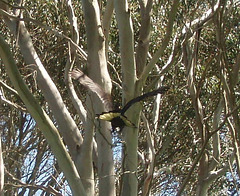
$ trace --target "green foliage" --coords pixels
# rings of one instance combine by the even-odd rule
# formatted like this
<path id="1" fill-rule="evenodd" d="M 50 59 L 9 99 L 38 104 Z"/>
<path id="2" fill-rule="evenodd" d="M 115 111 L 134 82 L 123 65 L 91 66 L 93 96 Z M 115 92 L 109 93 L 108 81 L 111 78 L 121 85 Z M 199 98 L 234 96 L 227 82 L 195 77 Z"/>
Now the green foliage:
<path id="1" fill-rule="evenodd" d="M 207 1 L 188 1 L 180 1 L 176 20 L 173 27 L 173 34 L 163 55 L 158 61 L 148 78 L 143 93 L 155 89 L 155 85 L 158 80 L 160 71 L 167 63 L 173 49 L 174 39 L 176 37 L 176 52 L 174 56 L 174 63 L 164 75 L 163 84 L 171 87 L 171 91 L 161 99 L 158 126 L 156 130 L 154 128 L 152 111 L 156 103 L 154 99 L 149 99 L 142 103 L 143 111 L 149 122 L 156 153 L 154 176 L 151 183 L 153 195 L 168 195 L 176 193 L 188 173 L 190 168 L 200 151 L 202 143 L 196 123 L 196 113 L 187 84 L 187 68 L 183 62 L 183 35 L 182 30 L 195 19 L 202 16 L 212 5 Z M 199 94 L 199 99 L 203 106 L 204 118 L 204 124 L 209 132 L 213 131 L 213 118 L 214 112 L 223 96 L 223 85 L 221 77 L 223 68 L 220 64 L 219 54 L 224 54 L 225 66 L 229 83 L 240 48 L 240 36 L 239 24 L 240 8 L 232 1 L 228 1 L 208 24 L 201 28 L 201 35 L 198 44 L 197 62 L 195 68 L 194 83 Z M 6 170 L 17 178 L 27 183 L 45 184 L 42 178 L 43 172 L 48 173 L 49 185 L 57 183 L 49 176 L 53 175 L 59 183 L 54 188 L 63 190 L 66 182 L 55 161 L 45 162 L 46 168 L 40 166 L 39 159 L 46 160 L 51 154 L 48 145 L 29 114 L 11 106 L 2 101 L 0 107 L 1 119 L 0 124 L 2 132 L 3 150 Z M 72 104 L 65 84 L 64 73 L 69 51 L 67 40 L 58 36 L 34 23 L 26 22 L 26 26 L 30 33 L 36 50 L 45 67 L 61 94 L 67 107 L 77 124 L 81 127 L 82 122 Z M 68 18 L 68 12 L 63 2 L 57 1 L 24 1 L 23 17 L 32 17 L 41 23 L 70 37 L 71 33 L 71 27 Z M 112 96 L 115 103 L 122 103 L 121 91 L 122 80 L 121 62 L 120 62 L 118 29 L 115 15 L 113 15 L 109 36 L 107 52 L 108 58 L 108 69 L 113 82 Z M 153 55 L 161 46 L 165 33 L 172 1 L 162 0 L 164 1 L 154 1 L 151 16 L 151 32 L 147 64 Z M 10 44 L 18 67 L 24 79 L 32 93 L 54 121 L 54 117 L 43 95 L 37 85 L 35 73 L 30 70 L 24 61 L 15 40 L 5 25 L 0 23 L 0 31 L 4 36 L 5 40 Z M 225 125 L 219 132 L 221 150 L 219 164 L 216 170 L 229 163 L 229 155 L 234 152 L 232 137 L 229 126 Z M 215 180 L 209 188 L 209 195 L 220 195 L 227 190 L 231 192 L 236 188 L 230 177 L 224 173 Z M 79 46 L 87 51 L 85 26 L 81 1 L 74 1 L 74 10 L 77 17 L 80 42 Z M 134 26 L 135 48 L 138 46 L 140 25 L 140 7 L 138 1 L 130 1 L 129 5 Z M 138 145 L 139 151 L 147 159 L 148 147 L 146 131 L 141 121 L 140 125 Z M 196 168 L 185 189 L 185 195 L 195 195 L 199 170 Z M 140 195 L 145 178 L 147 160 L 139 161 L 138 172 L 139 188 Z M 0 84 L 1 90 L 6 98 L 24 108 L 23 104 L 19 97 L 10 90 L 5 88 Z M 8 175 L 5 189 L 10 191 L 9 195 L 20 191 L 15 185 L 19 183 Z M 1 81 L 11 86 L 4 66 L 0 60 L 0 67 Z M 84 104 L 87 92 L 81 85 L 76 91 Z M 88 65 L 79 55 L 76 60 L 76 66 L 86 70 Z M 209 159 L 213 159 L 213 141 L 211 138 L 206 149 Z M 239 105 L 239 80 L 232 93 L 235 97 L 236 105 Z M 122 175 L 120 161 L 116 160 L 115 165 L 117 180 Z M 221 123 L 228 112 L 224 105 L 221 118 Z M 194 48 L 196 37 L 192 36 L 189 45 Z M 101 14 L 105 12 L 106 1 L 102 1 Z M 32 165 L 23 165 L 27 160 L 31 156 Z M 223 37 L 219 40 L 217 32 L 222 32 Z M 28 189 L 23 188 L 22 194 Z M 52 165 L 56 169 L 50 169 Z M 84 134 L 84 130 L 80 131 Z"/>

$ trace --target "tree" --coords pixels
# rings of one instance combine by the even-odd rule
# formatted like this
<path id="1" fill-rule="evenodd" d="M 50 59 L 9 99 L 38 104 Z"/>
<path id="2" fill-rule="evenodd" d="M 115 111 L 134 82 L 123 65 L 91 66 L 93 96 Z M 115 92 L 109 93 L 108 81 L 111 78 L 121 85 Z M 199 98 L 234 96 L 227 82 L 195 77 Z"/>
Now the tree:
<path id="1" fill-rule="evenodd" d="M 60 2 L 5 1 L 0 1 L 1 27 L 2 27 L 0 48 L 1 64 L 1 113 L 3 162 L 5 166 L 5 183 L 4 190 L 6 194 L 32 195 L 38 192 L 55 195 L 67 194 L 72 195 L 153 195 L 185 194 L 193 195 L 222 194 L 226 189 L 232 193 L 238 192 L 239 179 L 239 114 L 239 67 L 240 63 L 239 46 L 239 2 L 234 0 L 224 1 L 123 1 L 90 1 L 72 2 L 68 0 Z M 127 118 L 138 127 L 126 127 L 120 132 L 113 132 L 110 123 L 95 119 L 96 115 L 104 112 L 104 105 L 95 93 L 87 90 L 78 83 L 72 80 L 69 73 L 76 66 L 112 96 L 114 102 L 123 105 L 133 98 L 164 85 L 170 86 L 169 92 L 133 105 L 126 113 Z"/>

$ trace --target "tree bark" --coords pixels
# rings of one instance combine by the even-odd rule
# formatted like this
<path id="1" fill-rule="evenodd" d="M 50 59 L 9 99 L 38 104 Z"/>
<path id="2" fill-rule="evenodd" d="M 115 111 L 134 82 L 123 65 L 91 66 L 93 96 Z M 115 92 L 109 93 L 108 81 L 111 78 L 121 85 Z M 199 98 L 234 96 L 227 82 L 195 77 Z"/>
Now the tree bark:
<path id="1" fill-rule="evenodd" d="M 3 190 L 4 184 L 4 163 L 2 153 L 2 148 L 1 135 L 0 138 L 0 196 L 4 195 L 3 192 L 4 194 Z"/>
<path id="2" fill-rule="evenodd" d="M 27 30 L 23 21 L 19 21 L 12 19 L 8 17 L 3 17 L 6 23 L 14 36 L 18 38 L 18 43 L 19 47 L 27 65 L 33 65 L 33 68 L 37 70 L 37 80 L 38 84 L 46 99 L 53 113 L 58 125 L 59 130 L 64 138 L 64 140 L 68 146 L 71 155 L 74 160 L 77 160 L 78 155 L 76 150 L 78 145 L 79 146 L 82 144 L 83 140 L 78 128 L 67 109 L 59 92 L 56 86 L 48 74 L 43 65 L 35 50 L 30 36 Z M 7 4 L 0 3 L 0 8 L 6 11 L 8 10 Z M 71 137 L 68 137 L 70 133 Z"/>
<path id="3" fill-rule="evenodd" d="M 83 7 L 87 34 L 88 68 L 89 77 L 93 79 L 97 83 L 102 86 L 105 91 L 110 94 L 112 86 L 111 79 L 108 72 L 107 67 L 107 61 L 105 47 L 105 39 L 100 19 L 101 18 L 100 13 L 99 5 L 97 0 L 90 1 L 86 0 L 82 0 Z M 110 123 L 106 122 L 95 122 L 96 130 L 96 135 L 98 158 L 98 162 L 99 190 L 99 196 L 113 196 L 116 194 L 115 185 L 114 168 L 113 155 L 110 143 L 111 143 L 111 128 Z M 97 96 L 90 93 L 87 103 L 89 108 L 93 108 L 94 114 L 98 114 L 104 112 L 104 106 Z M 90 137 L 94 138 L 93 137 L 93 129 L 87 131 L 91 134 L 88 136 L 89 140 L 89 146 L 90 144 Z M 94 115 L 92 121 L 87 122 L 93 125 L 94 121 Z M 107 143 L 106 138 L 108 141 Z M 91 156 L 91 154 L 88 155 Z"/>
<path id="4" fill-rule="evenodd" d="M 115 0 L 114 5 L 116 13 L 116 17 L 119 31 L 120 51 L 121 57 L 121 61 L 123 80 L 122 86 L 123 92 L 123 103 L 125 103 L 131 99 L 135 96 L 139 95 L 141 89 L 136 89 L 136 68 L 134 56 L 134 42 L 132 21 L 131 19 L 130 12 L 127 1 L 121 1 Z M 121 195 L 127 196 L 130 195 L 137 195 L 138 182 L 137 179 L 137 165 L 138 163 L 137 158 L 138 136 L 138 130 L 133 128 L 125 127 L 123 131 L 125 145 L 123 151 L 123 159 L 122 168 L 123 172 L 122 181 Z M 126 116 L 135 124 L 138 125 L 140 109 L 137 103 L 126 112 Z"/>
<path id="5" fill-rule="evenodd" d="M 83 187 L 82 183 L 76 168 L 66 148 L 63 143 L 58 131 L 49 117 L 45 112 L 40 106 L 31 93 L 27 87 L 20 74 L 18 70 L 12 55 L 10 51 L 9 47 L 2 37 L 0 37 L 0 55 L 6 67 L 9 76 L 13 85 L 19 94 L 20 97 L 26 106 L 29 112 L 33 117 L 37 123 L 40 129 L 47 140 L 53 152 L 57 159 L 58 163 L 60 167 L 63 171 L 68 181 L 72 191 L 73 195 L 86 195 L 85 191 Z"/>

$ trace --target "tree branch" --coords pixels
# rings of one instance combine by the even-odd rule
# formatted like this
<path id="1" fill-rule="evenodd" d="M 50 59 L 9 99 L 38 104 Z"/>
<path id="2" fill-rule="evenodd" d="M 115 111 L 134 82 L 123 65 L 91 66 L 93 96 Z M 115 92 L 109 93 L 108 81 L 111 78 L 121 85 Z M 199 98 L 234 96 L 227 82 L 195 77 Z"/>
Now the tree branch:
<path id="1" fill-rule="evenodd" d="M 46 187 L 42 185 L 30 184 L 25 183 L 15 177 L 9 172 L 5 169 L 6 174 L 11 177 L 14 181 L 18 183 L 16 186 L 16 184 L 12 184 L 12 186 L 13 186 L 21 188 L 25 187 L 26 188 L 32 189 L 43 190 L 45 192 L 50 194 L 54 196 L 64 196 L 52 187 L 50 186 Z"/>
<path id="2" fill-rule="evenodd" d="M 151 183 L 153 176 L 155 164 L 155 155 L 154 142 L 149 125 L 149 124 L 144 114 L 142 113 L 141 113 L 142 115 L 141 116 L 143 120 L 145 126 L 147 138 L 148 150 L 149 151 L 148 154 L 149 154 L 148 159 L 148 165 L 149 165 L 146 172 L 146 175 L 143 186 L 142 195 L 145 196 L 149 195 L 151 187 Z"/>
<path id="3" fill-rule="evenodd" d="M 0 55 L 6 67 L 9 76 L 16 90 L 18 91 L 19 95 L 25 104 L 28 110 L 36 121 L 39 127 L 46 138 L 52 150 L 58 161 L 59 165 L 63 171 L 68 181 L 74 195 L 85 195 L 85 191 L 82 184 L 81 180 L 75 167 L 68 153 L 66 148 L 63 143 L 58 131 L 49 117 L 41 107 L 35 99 L 29 90 L 22 78 L 18 70 L 12 55 L 10 51 L 9 47 L 2 37 L 0 37 Z"/>
<path id="4" fill-rule="evenodd" d="M 25 61 L 27 65 L 32 65 L 33 68 L 37 70 L 37 80 L 39 87 L 43 93 L 46 99 L 57 122 L 59 130 L 64 138 L 65 142 L 69 148 L 70 155 L 75 159 L 77 155 L 76 146 L 80 146 L 83 140 L 81 135 L 76 124 L 72 118 L 64 103 L 62 98 L 56 86 L 50 77 L 43 65 L 33 45 L 32 40 L 28 31 L 27 30 L 23 21 L 19 23 L 18 33 L 19 37 L 18 42 L 20 49 Z M 16 35 L 16 30 L 14 27 L 16 24 L 17 17 L 10 15 L 4 10 L 0 9 L 0 13 L 4 13 L 7 18 L 10 17 L 10 18 L 14 17 L 14 20 L 5 21 L 13 34 Z M 70 133 L 71 137 L 68 137 Z"/>
<path id="5" fill-rule="evenodd" d="M 189 181 L 190 178 L 197 164 L 201 158 L 205 150 L 208 143 L 209 139 L 221 129 L 222 129 L 222 128 L 225 124 L 227 122 L 228 118 L 229 117 L 236 111 L 240 108 L 240 106 L 237 107 L 232 111 L 225 116 L 225 118 L 221 124 L 216 129 L 209 133 L 207 137 L 202 146 L 201 150 L 194 161 L 191 168 L 190 169 L 187 176 L 186 177 L 183 182 L 177 194 L 177 196 L 180 196 L 182 193 L 185 187 Z"/>
<path id="6" fill-rule="evenodd" d="M 146 67 L 144 69 L 139 79 L 139 80 L 143 80 L 141 81 L 145 82 L 150 72 L 158 61 L 160 57 L 164 54 L 164 52 L 168 45 L 171 37 L 172 36 L 173 26 L 176 16 L 179 3 L 179 0 L 174 0 L 172 6 L 171 10 L 169 13 L 168 23 L 166 28 L 166 32 L 162 42 L 161 45 L 161 46 L 153 56 L 153 57 Z"/>

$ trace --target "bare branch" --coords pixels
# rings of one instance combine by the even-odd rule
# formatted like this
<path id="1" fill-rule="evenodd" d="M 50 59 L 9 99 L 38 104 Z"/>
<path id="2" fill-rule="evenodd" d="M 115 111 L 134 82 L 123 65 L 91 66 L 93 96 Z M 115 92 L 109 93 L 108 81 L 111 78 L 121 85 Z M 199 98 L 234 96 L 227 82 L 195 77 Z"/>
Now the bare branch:
<path id="1" fill-rule="evenodd" d="M 1 36 L 0 43 L 0 54 L 3 61 L 6 67 L 9 76 L 13 85 L 18 92 L 21 98 L 25 104 L 28 110 L 36 121 L 39 127 L 46 138 L 57 159 L 60 166 L 68 180 L 72 190 L 73 194 L 81 194 L 85 195 L 85 191 L 82 184 L 81 180 L 75 166 L 72 161 L 70 156 L 61 138 L 57 129 L 49 117 L 41 107 L 29 90 L 22 78 L 19 72 L 12 55 L 9 47 Z"/>
<path id="2" fill-rule="evenodd" d="M 12 180 L 13 180 L 19 184 L 12 184 L 12 186 L 19 187 L 23 187 L 31 189 L 43 190 L 45 192 L 51 194 L 55 196 L 64 196 L 52 187 L 50 186 L 46 187 L 42 185 L 30 184 L 25 183 L 20 180 L 12 175 L 12 174 L 5 169 L 5 171 L 8 176 L 12 178 Z"/>
<path id="3" fill-rule="evenodd" d="M 202 146 L 201 150 L 194 161 L 188 173 L 188 174 L 184 180 L 177 194 L 177 196 L 180 196 L 182 193 L 185 187 L 189 181 L 190 178 L 197 164 L 201 158 L 204 153 L 205 150 L 209 140 L 212 136 L 220 130 L 224 126 L 228 119 L 234 112 L 240 108 L 240 106 L 237 107 L 232 111 L 226 115 L 223 121 L 216 129 L 209 133 L 207 137 Z"/>
<path id="4" fill-rule="evenodd" d="M 138 45 L 136 51 L 136 62 L 137 74 L 138 76 L 141 75 L 144 68 L 144 66 L 146 66 L 147 57 L 149 46 L 150 37 L 151 21 L 151 14 L 152 4 L 153 4 L 152 0 L 143 0 L 145 1 L 139 0 L 141 15 L 141 24 L 139 32 L 139 36 Z"/>
<path id="5" fill-rule="evenodd" d="M 75 43 L 72 39 L 67 36 L 62 33 L 64 32 L 60 32 L 55 29 L 54 29 L 51 27 L 47 26 L 43 24 L 37 20 L 30 17 L 26 18 L 20 18 L 16 16 L 10 14 L 4 10 L 2 9 L 0 9 L 0 13 L 10 18 L 12 18 L 16 20 L 16 21 L 20 21 L 31 22 L 48 31 L 59 37 L 63 38 L 67 40 L 77 49 L 83 60 L 87 61 L 87 55 L 84 50 Z"/>
<path id="6" fill-rule="evenodd" d="M 153 138 L 151 134 L 151 132 L 148 121 L 143 113 L 141 113 L 141 117 L 143 120 L 145 127 L 147 137 L 148 151 L 149 156 L 148 157 L 148 162 L 147 164 L 149 165 L 146 171 L 146 179 L 145 177 L 142 194 L 144 196 L 150 195 L 149 194 L 151 186 L 151 182 L 153 177 L 154 170 L 155 156 L 154 142 Z"/>
<path id="7" fill-rule="evenodd" d="M 110 29 L 111 21 L 113 13 L 114 5 L 114 0 L 108 0 L 107 3 L 103 17 L 102 23 L 103 25 L 103 32 L 105 36 L 105 44 L 106 54 L 107 56 L 108 46 L 109 30 Z"/>
<path id="8" fill-rule="evenodd" d="M 3 154 L 2 149 L 2 140 L 1 142 L 2 138 L 0 135 L 0 195 L 3 195 L 4 179 L 4 165 L 3 156 L 2 152 Z"/>
<path id="9" fill-rule="evenodd" d="M 27 111 L 26 108 L 24 108 L 21 106 L 17 104 L 12 102 L 9 100 L 7 100 L 3 93 L 3 92 L 0 88 L 0 99 L 4 102 L 11 106 L 12 106 L 17 109 L 22 111 L 25 112 Z"/>
<path id="10" fill-rule="evenodd" d="M 178 7 L 179 3 L 179 0 L 174 0 L 172 6 L 171 10 L 169 13 L 168 23 L 166 28 L 166 32 L 162 42 L 161 45 L 161 46 L 153 56 L 153 57 L 146 67 L 144 69 L 139 79 L 145 82 L 146 78 L 148 77 L 149 73 L 153 68 L 159 59 L 164 53 L 164 52 L 168 45 L 171 37 L 172 36 L 173 26 L 177 12 Z"/>
<path id="11" fill-rule="evenodd" d="M 76 49 L 75 47 L 71 47 L 71 44 L 69 44 L 69 54 L 67 63 L 66 63 L 64 75 L 65 80 L 65 84 L 67 85 L 70 96 L 74 106 L 80 116 L 85 128 L 86 128 L 87 114 L 87 112 L 84 107 L 81 101 L 78 97 L 75 90 L 74 89 L 71 78 L 69 74 L 69 72 L 72 68 L 74 65 L 76 57 L 77 58 L 76 54 Z M 72 28 L 71 29 L 72 39 L 74 43 L 78 46 L 79 42 L 79 34 L 78 30 L 77 19 L 75 15 L 73 7 L 72 2 L 71 0 L 67 0 L 66 2 L 66 6 L 68 9 L 68 16 L 70 24 Z"/>

